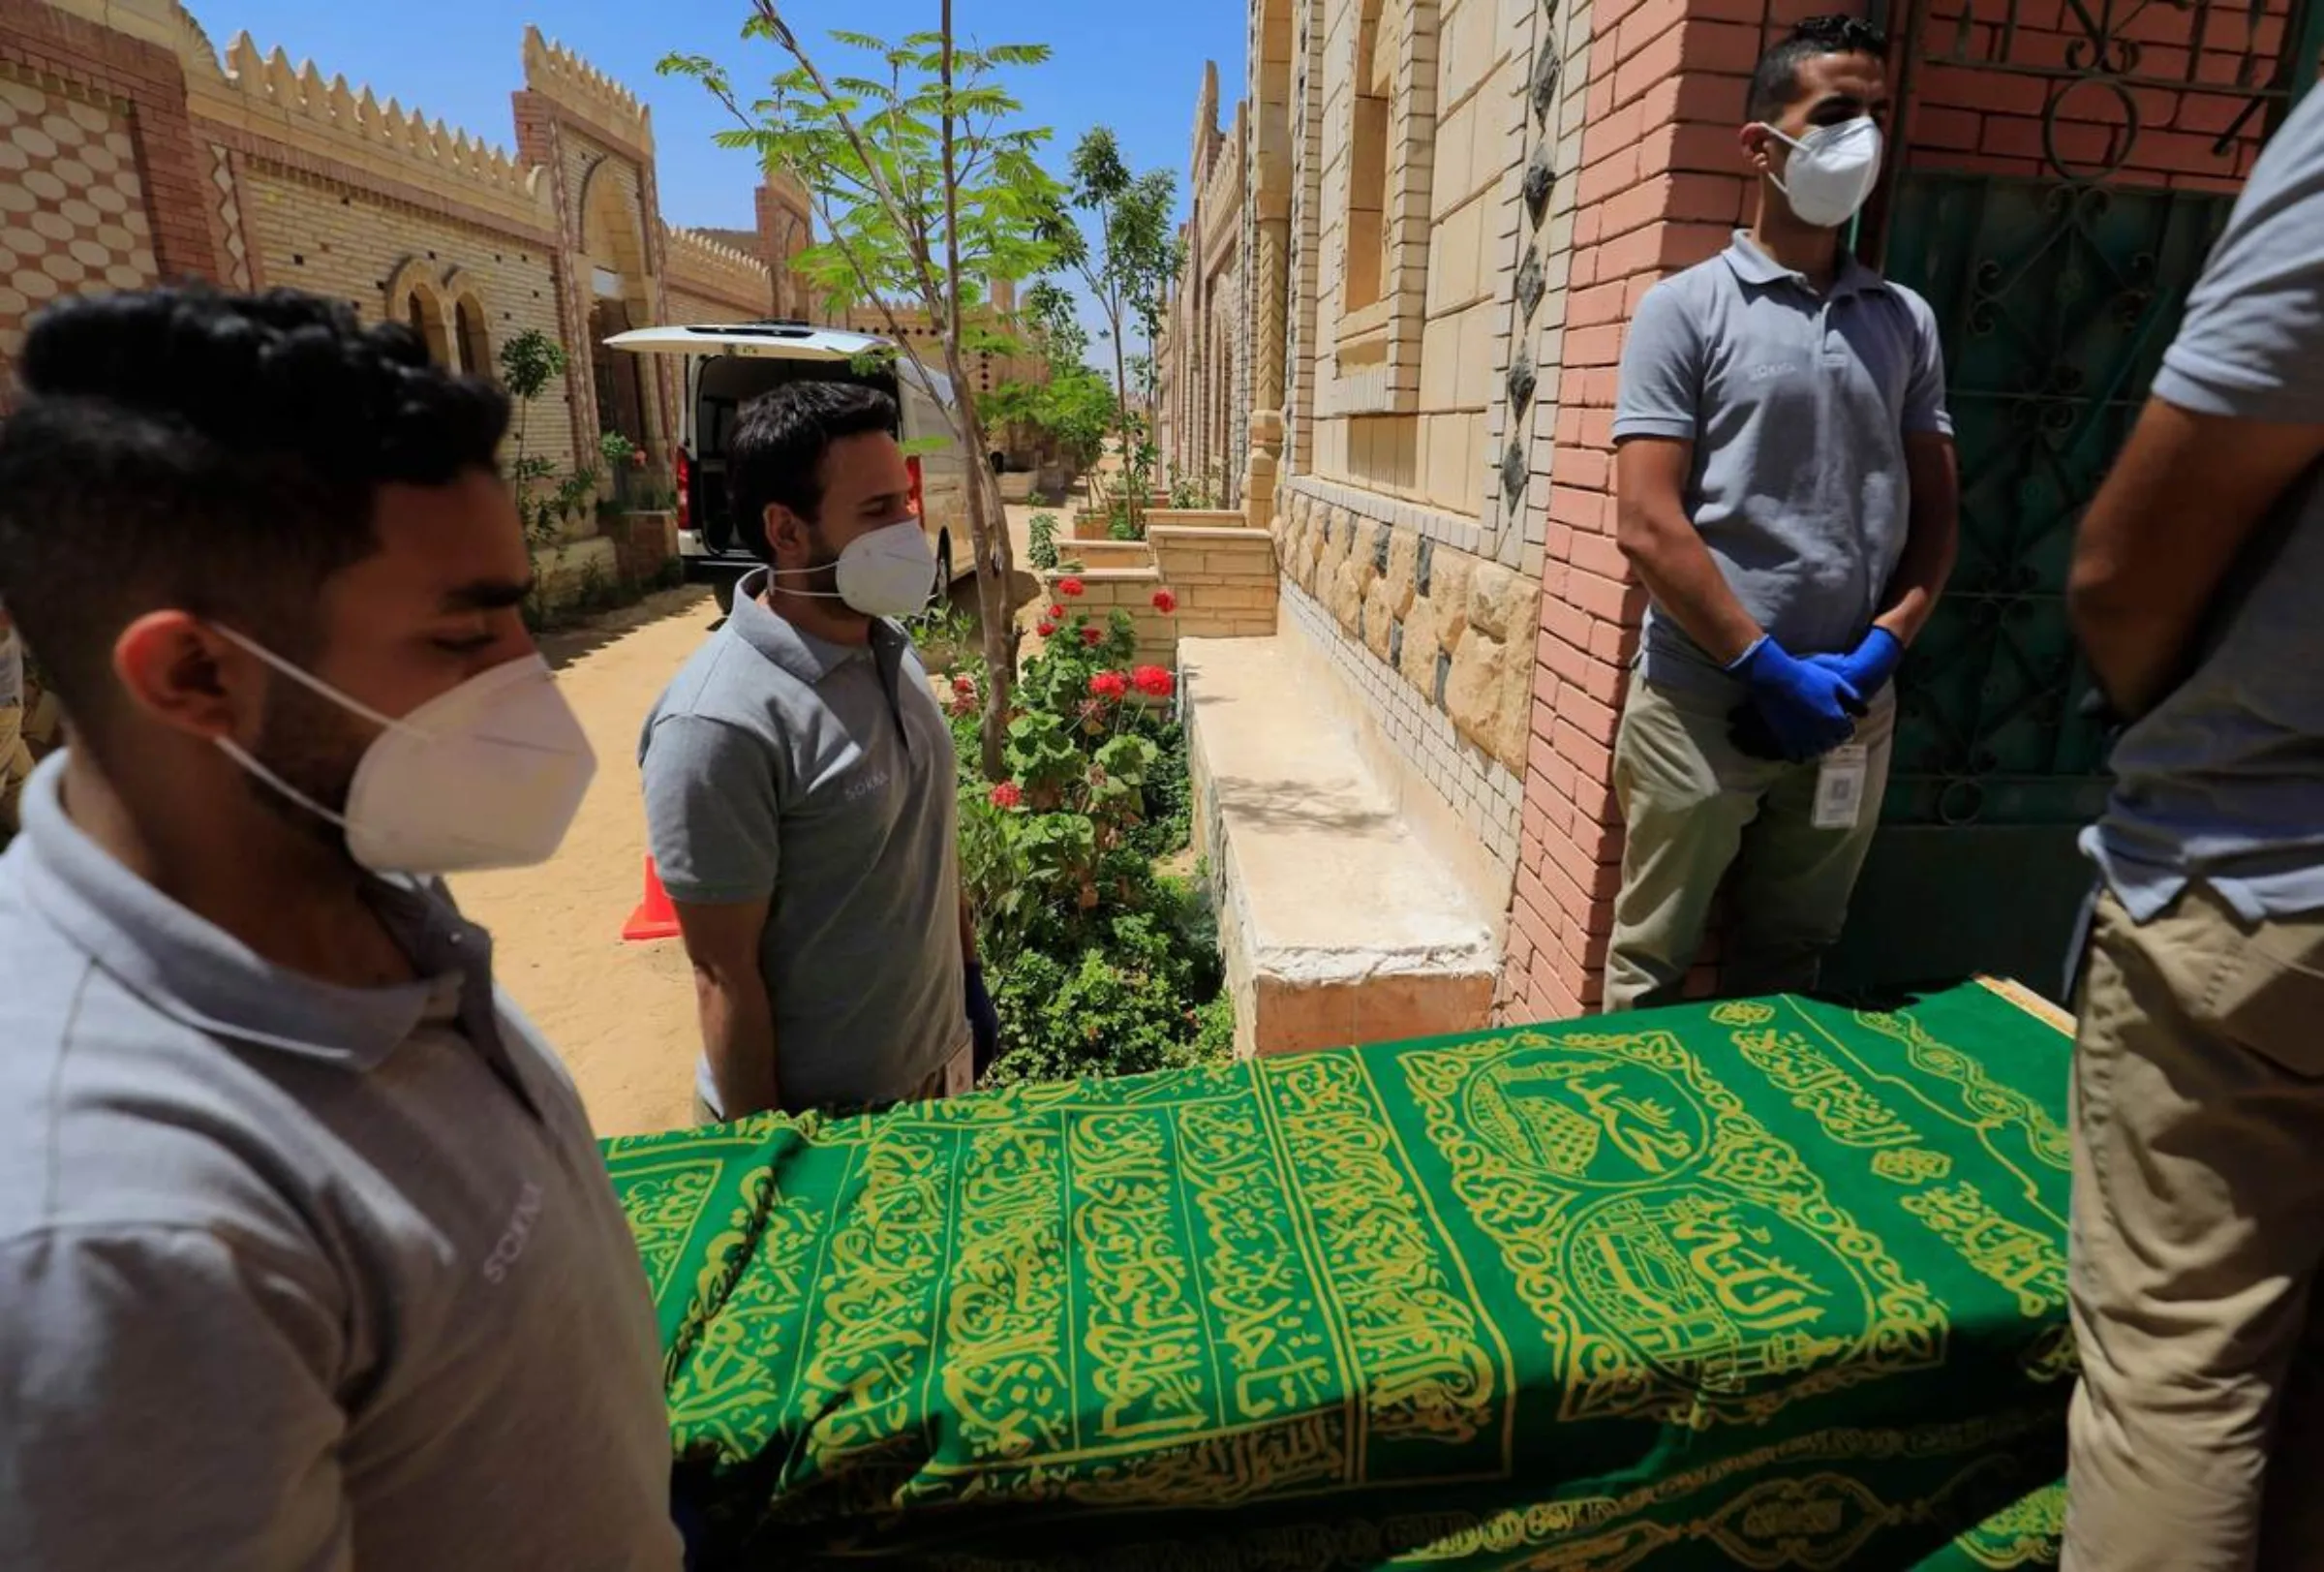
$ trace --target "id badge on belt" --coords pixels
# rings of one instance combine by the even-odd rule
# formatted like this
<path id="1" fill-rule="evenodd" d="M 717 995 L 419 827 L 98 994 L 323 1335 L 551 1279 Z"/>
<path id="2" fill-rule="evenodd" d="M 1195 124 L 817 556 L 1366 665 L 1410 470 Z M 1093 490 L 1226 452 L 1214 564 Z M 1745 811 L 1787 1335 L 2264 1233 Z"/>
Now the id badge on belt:
<path id="1" fill-rule="evenodd" d="M 1862 744 L 1850 744 L 1835 749 L 1821 759 L 1811 825 L 1817 830 L 1844 830 L 1858 827 L 1869 775 L 1869 747 Z"/>

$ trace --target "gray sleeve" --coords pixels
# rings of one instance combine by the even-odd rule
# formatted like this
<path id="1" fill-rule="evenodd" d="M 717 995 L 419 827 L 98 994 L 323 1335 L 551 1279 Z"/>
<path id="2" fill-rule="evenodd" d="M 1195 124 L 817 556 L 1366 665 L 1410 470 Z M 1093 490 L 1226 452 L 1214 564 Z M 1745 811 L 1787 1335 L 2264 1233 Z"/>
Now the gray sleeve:
<path id="1" fill-rule="evenodd" d="M 1914 344 L 1913 360 L 1904 402 L 1902 429 L 1906 434 L 1954 435 L 1954 428 L 1946 401 L 1945 373 L 1941 337 L 1933 309 L 1917 293 L 1902 291 L 1913 326 Z"/>
<path id="2" fill-rule="evenodd" d="M 1612 434 L 1617 442 L 1634 436 L 1694 440 L 1697 434 L 1697 412 L 1704 380 L 1701 334 L 1684 296 L 1667 281 L 1652 288 L 1642 298 L 1626 336 L 1619 370 L 1617 403 Z"/>
<path id="3" fill-rule="evenodd" d="M 2154 385 L 2155 395 L 2198 414 L 2291 424 L 2324 423 L 2324 95 L 2310 94 L 2267 146 L 2190 297 L 2179 330 Z"/>
<path id="4" fill-rule="evenodd" d="M 352 1567 L 352 1521 L 336 1458 L 346 1425 L 332 1388 L 342 1350 L 338 1319 L 282 1272 L 269 1270 L 213 1234 L 187 1228 L 121 1233 L 41 1232 L 0 1248 L 0 1508 L 11 1564 L 60 1572 L 231 1568 L 260 1572 L 342 1572 Z"/>
<path id="5" fill-rule="evenodd" d="M 776 762 L 764 741 L 719 721 L 680 713 L 658 719 L 648 735 L 642 764 L 649 848 L 665 889 L 674 900 L 698 905 L 736 905 L 772 897 L 780 869 L 780 796 Z"/>

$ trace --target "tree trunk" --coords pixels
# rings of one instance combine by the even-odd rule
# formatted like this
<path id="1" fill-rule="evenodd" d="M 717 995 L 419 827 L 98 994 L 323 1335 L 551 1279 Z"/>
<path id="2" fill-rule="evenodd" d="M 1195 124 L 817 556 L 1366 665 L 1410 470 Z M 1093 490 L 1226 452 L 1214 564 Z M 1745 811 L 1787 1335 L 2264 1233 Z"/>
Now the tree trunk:
<path id="1" fill-rule="evenodd" d="M 982 766 L 987 779 L 996 783 L 1008 778 L 1004 748 L 1016 672 L 1017 632 L 1010 597 L 1013 553 L 995 479 L 986 462 L 983 427 L 963 354 L 959 261 L 956 117 L 953 110 L 953 0 L 941 0 L 942 158 L 945 215 L 945 360 L 959 409 L 967 504 L 983 649 L 989 674 L 980 729 Z"/>
<path id="2" fill-rule="evenodd" d="M 1125 514 L 1134 532 L 1144 535 L 1139 526 L 1144 510 L 1144 484 L 1138 474 L 1122 333 L 1123 323 L 1118 308 L 1110 313 L 1121 453 L 1121 489 Z"/>

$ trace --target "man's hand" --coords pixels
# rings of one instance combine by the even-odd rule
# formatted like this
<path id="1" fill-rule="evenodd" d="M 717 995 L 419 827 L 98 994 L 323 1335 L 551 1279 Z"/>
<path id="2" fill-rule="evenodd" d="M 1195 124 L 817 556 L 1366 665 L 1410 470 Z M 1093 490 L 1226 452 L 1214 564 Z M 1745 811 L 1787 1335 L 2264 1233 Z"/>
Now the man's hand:
<path id="1" fill-rule="evenodd" d="M 1796 763 L 1818 757 L 1846 742 L 1853 730 L 1854 718 L 1865 713 L 1865 701 L 1857 689 L 1843 675 L 1824 666 L 1793 658 L 1770 637 L 1762 635 L 1726 669 L 1747 683 L 1752 701 L 1782 757 Z"/>
<path id="2" fill-rule="evenodd" d="M 1854 651 L 1846 655 L 1820 654 L 1808 657 L 1806 662 L 1840 675 L 1867 703 L 1891 682 L 1905 650 L 1901 641 L 1886 629 L 1876 625 L 1869 630 Z"/>

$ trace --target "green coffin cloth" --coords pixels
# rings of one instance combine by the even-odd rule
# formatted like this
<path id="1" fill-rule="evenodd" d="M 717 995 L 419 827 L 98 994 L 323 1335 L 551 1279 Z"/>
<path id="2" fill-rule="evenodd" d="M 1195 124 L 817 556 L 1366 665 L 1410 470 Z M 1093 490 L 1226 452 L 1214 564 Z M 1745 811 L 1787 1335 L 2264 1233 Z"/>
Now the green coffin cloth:
<path id="1" fill-rule="evenodd" d="M 1154 1077 L 1027 1088 L 840 1121 L 760 1119 L 716 1131 L 608 1142 L 606 1151 L 659 1307 L 674 1437 L 733 1563 L 1154 1568 L 1960 1568 L 2052 1565 L 2070 1349 L 2064 1315 L 2067 1035 L 2049 1018 L 1973 984 L 1877 1014 L 1790 1000 L 1724 1003 L 1443 1040 L 1304 1054 Z"/>

